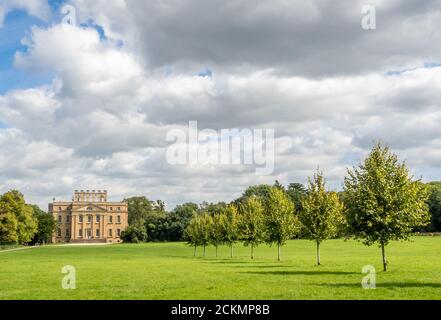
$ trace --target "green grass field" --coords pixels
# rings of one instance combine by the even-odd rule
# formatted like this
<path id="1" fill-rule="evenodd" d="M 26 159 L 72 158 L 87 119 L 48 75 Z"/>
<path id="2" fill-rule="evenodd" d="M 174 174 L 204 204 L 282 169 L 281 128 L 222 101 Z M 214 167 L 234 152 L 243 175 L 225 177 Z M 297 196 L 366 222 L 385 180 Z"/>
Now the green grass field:
<path id="1" fill-rule="evenodd" d="M 441 299 L 441 237 L 417 237 L 412 242 L 394 243 L 387 248 L 391 270 L 382 273 L 380 250 L 376 247 L 367 247 L 355 241 L 331 240 L 322 245 L 322 266 L 315 266 L 315 248 L 312 242 L 302 240 L 289 242 L 282 250 L 282 262 L 276 262 L 277 251 L 275 247 L 260 246 L 256 251 L 256 260 L 250 261 L 249 249 L 238 245 L 235 258 L 229 259 L 229 251 L 227 247 L 219 249 L 219 258 L 214 258 L 214 248 L 207 249 L 207 258 L 193 257 L 193 250 L 182 243 L 156 243 L 136 245 L 87 246 L 51 246 L 8 252 L 0 252 L 0 299 Z M 377 290 L 366 290 L 362 288 L 361 281 L 364 276 L 361 272 L 363 265 L 374 265 L 377 271 Z M 63 290 L 61 286 L 62 267 L 66 265 L 73 265 L 76 269 L 76 290 Z"/>

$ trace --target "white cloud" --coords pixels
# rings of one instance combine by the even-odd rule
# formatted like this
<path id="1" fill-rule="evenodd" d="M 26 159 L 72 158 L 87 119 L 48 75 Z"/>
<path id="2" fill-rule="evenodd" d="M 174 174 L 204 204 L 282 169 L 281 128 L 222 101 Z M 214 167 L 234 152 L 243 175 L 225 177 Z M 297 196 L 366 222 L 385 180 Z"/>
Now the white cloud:
<path id="1" fill-rule="evenodd" d="M 47 0 L 2 0 L 0 3 L 0 27 L 3 25 L 5 16 L 12 10 L 17 9 L 24 10 L 30 15 L 43 19 L 48 19 L 50 15 L 50 9 Z"/>
<path id="2" fill-rule="evenodd" d="M 358 29 L 360 16 L 359 3 L 334 8 L 317 1 L 305 2 L 279 1 L 254 7 L 243 1 L 217 2 L 217 10 L 210 4 L 196 0 L 186 4 L 179 2 L 89 1 L 75 0 L 80 21 L 92 20 L 104 28 L 105 38 L 93 28 L 54 24 L 46 29 L 33 28 L 24 42 L 28 50 L 16 54 L 15 65 L 26 72 L 55 73 L 54 81 L 46 86 L 13 91 L 0 96 L 0 120 L 12 128 L 0 130 L 0 164 L 1 192 L 16 186 L 40 204 L 47 202 L 54 196 L 68 198 L 72 189 L 108 189 L 115 198 L 142 194 L 166 200 L 170 205 L 185 201 L 231 200 L 250 184 L 304 181 L 318 165 L 323 169 L 333 187 L 339 188 L 347 167 L 357 163 L 371 146 L 373 140 L 382 139 L 407 160 L 415 172 L 437 180 L 440 167 L 439 140 L 441 68 L 422 68 L 427 59 L 436 62 L 439 45 L 437 29 L 438 1 L 428 1 L 409 12 L 398 1 L 380 5 L 377 34 L 365 34 Z M 248 166 L 171 166 L 165 161 L 166 133 L 173 128 L 183 129 L 192 120 L 198 121 L 199 129 L 260 128 L 276 129 L 275 174 L 268 177 L 254 176 L 255 168 Z M 200 77 L 195 74 L 208 67 L 214 68 L 212 77 Z M 389 70 L 412 69 L 397 76 L 383 75 Z M 392 25 L 380 25 L 389 16 Z M 200 10 L 196 20 L 193 8 L 197 5 Z M 402 39 L 404 29 L 409 38 Z M 409 29 L 412 22 L 418 30 Z M 428 36 L 421 41 L 422 32 Z"/>

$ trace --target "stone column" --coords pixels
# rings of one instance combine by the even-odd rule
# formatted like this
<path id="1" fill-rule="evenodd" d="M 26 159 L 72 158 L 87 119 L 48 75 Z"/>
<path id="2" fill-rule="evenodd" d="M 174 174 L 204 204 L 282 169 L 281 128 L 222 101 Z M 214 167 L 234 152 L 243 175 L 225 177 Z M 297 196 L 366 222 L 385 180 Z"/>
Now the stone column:
<path id="1" fill-rule="evenodd" d="M 94 229 L 94 223 L 95 215 L 92 214 L 91 217 L 91 239 L 94 239 L 95 238 Z"/>
<path id="2" fill-rule="evenodd" d="M 75 240 L 76 238 L 76 215 L 73 215 L 72 213 L 71 218 L 71 240 Z"/>

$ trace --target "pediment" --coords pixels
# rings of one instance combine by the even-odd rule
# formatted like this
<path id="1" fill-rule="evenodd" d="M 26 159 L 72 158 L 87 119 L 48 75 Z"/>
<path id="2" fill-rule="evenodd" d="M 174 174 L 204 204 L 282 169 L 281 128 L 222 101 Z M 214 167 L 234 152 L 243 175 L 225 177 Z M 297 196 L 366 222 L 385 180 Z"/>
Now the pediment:
<path id="1" fill-rule="evenodd" d="M 82 206 L 78 208 L 74 208 L 74 211 L 79 212 L 86 212 L 84 213 L 91 212 L 89 213 L 98 212 L 107 212 L 106 208 L 101 207 L 92 203 L 89 203 L 89 204 Z"/>

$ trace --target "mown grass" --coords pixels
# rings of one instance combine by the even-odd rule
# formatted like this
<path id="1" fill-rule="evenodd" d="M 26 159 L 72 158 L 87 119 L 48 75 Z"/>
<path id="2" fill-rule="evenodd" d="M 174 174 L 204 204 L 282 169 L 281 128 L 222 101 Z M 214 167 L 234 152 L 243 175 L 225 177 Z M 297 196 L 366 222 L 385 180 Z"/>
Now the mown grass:
<path id="1" fill-rule="evenodd" d="M 387 249 L 390 264 L 388 273 L 382 272 L 380 250 L 376 247 L 367 247 L 355 241 L 332 240 L 322 244 L 322 266 L 315 266 L 315 248 L 313 243 L 305 240 L 291 241 L 282 249 L 282 262 L 277 262 L 277 248 L 262 246 L 256 249 L 256 260 L 249 260 L 249 249 L 238 245 L 235 250 L 236 257 L 230 260 L 228 247 L 219 248 L 219 258 L 214 258 L 214 248 L 208 248 L 206 257 L 193 257 L 193 249 L 181 243 L 153 243 L 137 245 L 88 246 L 51 246 L 0 253 L 0 299 L 441 299 L 441 237 L 417 237 L 411 242 L 393 243 Z M 76 267 L 77 290 L 62 290 L 61 280 L 65 275 L 60 271 L 65 264 Z M 367 290 L 362 288 L 361 281 L 364 276 L 361 271 L 364 265 L 373 265 L 377 271 L 377 289 Z"/>

